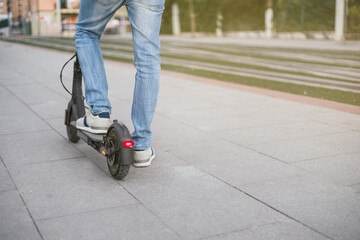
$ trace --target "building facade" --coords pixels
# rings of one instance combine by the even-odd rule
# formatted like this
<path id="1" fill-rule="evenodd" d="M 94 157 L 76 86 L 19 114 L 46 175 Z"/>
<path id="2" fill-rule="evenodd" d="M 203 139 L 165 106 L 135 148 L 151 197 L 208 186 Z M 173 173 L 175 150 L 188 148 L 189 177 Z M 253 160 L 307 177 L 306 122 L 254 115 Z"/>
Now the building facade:
<path id="1" fill-rule="evenodd" d="M 75 24 L 78 19 L 80 0 L 31 0 L 31 11 L 32 33 L 33 36 L 65 36 L 72 37 L 75 32 Z M 117 12 L 114 17 L 120 20 L 126 18 L 126 12 L 124 8 L 122 10 Z M 60 6 L 60 12 L 56 7 L 57 1 Z M 60 19 L 57 18 L 57 14 L 60 14 Z"/>
<path id="2" fill-rule="evenodd" d="M 5 17 L 6 15 L 7 17 L 7 0 L 0 0 L 0 15 L 2 20 L 4 14 Z"/>
<path id="3" fill-rule="evenodd" d="M 56 0 L 31 0 L 31 19 L 32 35 L 37 36 L 43 36 L 60 34 L 60 28 L 59 23 L 56 22 Z"/>
<path id="4" fill-rule="evenodd" d="M 10 28 L 13 35 L 14 34 L 30 33 L 30 18 L 31 14 L 30 9 L 30 0 L 0 0 L 0 20 L 5 21 L 6 21 L 6 25 L 10 24 Z M 3 29 L 4 25 L 4 24 L 0 24 Z"/>

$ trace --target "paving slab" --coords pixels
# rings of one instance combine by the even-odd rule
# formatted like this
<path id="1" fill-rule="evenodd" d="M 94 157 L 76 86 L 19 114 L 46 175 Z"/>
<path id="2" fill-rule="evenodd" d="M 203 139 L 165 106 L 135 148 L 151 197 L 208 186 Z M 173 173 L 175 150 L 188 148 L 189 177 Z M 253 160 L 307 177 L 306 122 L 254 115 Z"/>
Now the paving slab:
<path id="1" fill-rule="evenodd" d="M 34 62 L 34 57 L 30 50 L 30 52 L 22 52 L 18 54 L 23 58 L 22 61 L 18 61 L 18 57 L 13 57 L 9 58 L 5 65 L 9 67 L 15 73 L 20 75 L 24 78 L 29 80 L 34 83 L 34 82 L 38 83 L 57 82 L 59 81 L 59 75 L 61 67 L 54 67 L 53 62 L 56 58 L 52 58 L 51 61 L 46 62 L 52 62 L 51 64 L 47 63 L 48 67 L 45 66 L 43 61 L 39 61 Z M 37 60 L 39 60 L 41 56 L 36 56 Z M 34 71 L 35 68 L 38 71 Z M 56 76 L 54 74 L 56 70 Z M 31 47 L 26 48 L 31 49 Z M 13 66 L 16 65 L 16 68 Z"/>
<path id="2" fill-rule="evenodd" d="M 234 130 L 226 131 L 215 133 L 216 135 L 237 143 L 244 146 L 250 146 L 254 144 L 267 143 L 279 141 L 284 140 L 288 140 L 297 139 L 303 137 L 310 137 L 326 135 L 336 133 L 350 132 L 347 129 L 313 121 L 301 121 L 299 122 L 295 122 L 265 126 Z"/>
<path id="3" fill-rule="evenodd" d="M 19 194 L 16 190 L 11 190 L 13 191 L 0 192 L 0 239 L 5 240 L 39 240 L 43 239 L 38 232 L 34 223 L 24 205 Z"/>
<path id="4" fill-rule="evenodd" d="M 5 167 L 0 157 L 0 193 L 5 191 L 16 190 L 16 188 L 13 182 L 13 181 L 8 173 L 7 169 Z"/>
<path id="5" fill-rule="evenodd" d="M 60 82 L 61 81 L 57 82 L 44 83 L 44 86 L 50 90 L 51 90 L 58 94 L 62 96 L 66 99 L 69 100 L 71 97 L 72 96 L 68 93 L 66 91 L 61 84 Z M 64 83 L 67 88 L 67 89 L 71 89 L 72 86 L 71 85 L 72 80 L 70 79 L 66 80 L 68 81 L 64 80 Z"/>
<path id="6" fill-rule="evenodd" d="M 304 121 L 305 119 L 296 116 L 292 116 L 285 113 L 267 113 L 256 107 L 245 107 L 236 111 L 232 108 L 227 108 L 225 106 L 217 108 L 209 109 L 205 111 L 200 111 L 200 109 L 191 110 L 187 110 L 183 112 L 175 111 L 177 112 L 167 112 L 166 115 L 173 119 L 176 119 L 189 125 L 204 131 L 213 132 L 219 131 L 220 132 L 248 128 L 265 126 L 283 123 L 290 123 Z"/>
<path id="7" fill-rule="evenodd" d="M 0 114 L 0 135 L 19 133 L 40 131 L 49 129 L 49 126 L 45 123 L 34 113 L 25 105 L 20 101 L 10 92 L 6 88 L 0 89 L 0 102 L 7 106 L 6 114 Z"/>
<path id="8" fill-rule="evenodd" d="M 204 100 L 214 103 L 218 106 L 230 106 L 237 107 L 237 110 L 247 107 L 259 107 L 264 109 L 273 107 L 274 108 L 282 106 L 301 105 L 300 103 L 294 103 L 294 102 L 285 100 L 244 91 L 240 94 L 238 90 L 223 86 L 220 84 L 209 84 L 209 81 L 203 78 L 199 78 L 192 76 L 188 76 L 180 75 L 176 73 L 167 71 L 163 71 L 163 81 L 161 81 L 161 86 L 165 87 L 166 89 L 159 91 L 159 100 L 165 96 L 167 101 L 175 97 L 179 99 L 193 99 L 197 101 Z"/>
<path id="9" fill-rule="evenodd" d="M 65 110 L 67 105 L 67 104 L 66 100 L 58 101 L 50 100 L 44 103 L 32 104 L 28 106 L 32 109 L 32 111 L 39 115 L 42 119 L 47 119 L 58 118 L 62 117 L 64 119 Z"/>
<path id="10" fill-rule="evenodd" d="M 205 239 L 212 240 L 261 240 L 265 239 L 270 240 L 296 240 L 301 239 L 324 240 L 329 239 L 321 234 L 297 222 L 293 221 L 287 221 L 285 222 L 278 222 L 270 224 L 266 224 L 261 226 L 257 226 L 239 231 L 225 234 L 212 237 Z"/>
<path id="11" fill-rule="evenodd" d="M 268 104 L 264 104 L 265 109 L 264 110 L 268 112 L 273 112 L 284 113 L 288 114 L 292 116 L 309 117 L 311 120 L 311 116 L 319 114 L 326 114 L 330 112 L 334 112 L 334 110 L 322 107 L 309 105 L 309 104 L 300 103 L 296 103 L 292 102 L 291 104 L 283 105 L 272 106 L 268 107 L 266 105 Z"/>
<path id="12" fill-rule="evenodd" d="M 8 168 L 16 168 L 27 169 L 27 164 L 47 161 L 52 161 L 71 158 L 82 157 L 82 153 L 72 146 L 69 142 L 52 130 L 46 130 L 48 131 L 43 131 L 10 135 L 6 135 L 0 136 L 0 155 Z"/>
<path id="13" fill-rule="evenodd" d="M 330 157 L 326 157 L 312 160 L 293 163 L 294 165 L 311 173 L 316 176 L 320 176 L 345 186 L 351 186 L 355 185 L 360 184 L 360 149 L 358 153 L 346 154 L 339 155 Z"/>
<path id="14" fill-rule="evenodd" d="M 3 88 L 0 88 L 0 99 L 1 103 L 6 104 L 7 108 L 8 107 L 7 111 L 7 115 L 12 115 L 19 114 L 29 108 L 24 104 L 10 91 L 5 87 L 1 87 Z"/>
<path id="15" fill-rule="evenodd" d="M 14 71 L 8 71 L 5 69 L 3 70 L 1 70 L 2 75 L 0 84 L 7 86 L 31 84 L 35 82 L 29 77 Z"/>
<path id="16" fill-rule="evenodd" d="M 202 107 L 206 107 L 206 109 L 225 107 L 238 107 L 238 109 L 253 107 L 258 107 L 267 100 L 262 97 L 264 96 L 244 92 L 244 94 L 239 95 L 237 90 L 232 89 L 196 81 L 192 81 L 188 79 L 184 79 L 183 76 L 173 77 L 171 72 L 165 72 L 160 83 L 161 87 L 159 94 L 158 106 L 157 111 L 161 113 L 167 113 L 173 110 L 180 111 L 195 111 L 199 108 L 199 112 L 203 111 Z M 272 103 L 272 99 L 267 99 L 268 103 Z M 281 104 L 286 104 L 284 100 Z M 220 87 L 221 91 L 218 91 Z M 253 101 L 249 101 L 250 98 Z M 279 101 L 275 99 L 274 101 Z"/>
<path id="17" fill-rule="evenodd" d="M 209 109 L 219 107 L 219 103 L 212 101 L 208 101 L 208 99 L 204 98 L 203 99 L 199 98 L 189 97 L 182 96 L 183 97 L 179 98 L 180 97 L 166 98 L 165 102 L 161 97 L 158 99 L 158 103 L 156 111 L 163 114 L 166 114 L 173 111 L 174 110 L 178 111 L 183 110 L 194 110 L 194 111 L 202 109 Z"/>
<path id="18" fill-rule="evenodd" d="M 106 239 L 110 240 L 127 239 L 170 239 L 181 239 L 170 229 L 150 212 L 140 204 L 133 204 L 131 205 L 107 209 L 80 214 L 76 214 L 62 217 L 36 221 L 45 239 L 50 240 L 74 239 L 81 240 L 89 240 Z"/>
<path id="19" fill-rule="evenodd" d="M 350 188 L 354 190 L 358 200 L 360 201 L 360 184 L 357 184 L 349 186 Z"/>
<path id="20" fill-rule="evenodd" d="M 278 179 L 259 184 L 255 184 L 242 186 L 242 190 L 293 218 L 320 232 L 331 239 L 357 239 L 360 234 L 360 203 L 351 189 L 333 184 L 318 177 L 309 175 Z"/>
<path id="21" fill-rule="evenodd" d="M 159 111 L 160 114 L 167 116 L 174 120 L 181 121 L 186 123 L 190 123 L 196 121 L 200 121 L 205 119 L 208 121 L 213 118 L 216 119 L 212 121 L 218 121 L 223 124 L 226 118 L 235 118 L 237 119 L 250 116 L 261 114 L 264 112 L 260 107 L 256 106 L 243 106 L 239 105 L 237 111 L 234 111 L 234 107 L 229 105 L 215 105 L 211 107 L 206 108 L 206 111 L 203 110 L 203 108 L 190 109 L 185 109 L 171 108 L 172 103 L 167 102 L 168 106 L 167 105 L 168 110 L 164 111 Z"/>
<path id="22" fill-rule="evenodd" d="M 45 120 L 49 125 L 52 128 L 59 134 L 64 138 L 70 143 L 70 141 L 68 139 L 66 129 L 66 125 L 64 123 L 64 116 L 61 117 L 48 119 Z"/>
<path id="23" fill-rule="evenodd" d="M 25 103 L 28 104 L 35 104 L 46 103 L 50 101 L 59 102 L 65 101 L 64 97 L 61 96 L 53 91 L 52 91 L 44 86 L 37 84 L 26 84 L 28 85 L 14 86 L 10 86 L 9 89 L 12 92 L 20 99 Z"/>
<path id="24" fill-rule="evenodd" d="M 23 197 L 34 219 L 44 219 L 92 211 L 137 203 L 137 201 L 132 197 L 119 185 L 102 171 L 92 162 L 85 158 L 74 159 L 40 163 L 27 165 L 26 170 L 22 169 L 12 169 L 11 173 L 17 186 Z"/>
<path id="25" fill-rule="evenodd" d="M 188 162 L 194 166 L 201 169 L 218 178 L 234 186 L 240 187 L 248 184 L 268 182 L 270 180 L 306 174 L 306 172 L 296 167 L 269 157 L 233 143 L 223 140 L 211 140 L 211 141 L 170 146 L 163 148 L 165 149 L 175 156 Z"/>
<path id="26" fill-rule="evenodd" d="M 353 130 L 360 131 L 360 116 L 359 114 L 355 114 L 338 111 L 328 111 L 330 112 L 316 114 L 316 115 L 309 116 L 309 119 L 315 120 L 321 122 L 331 125 L 338 126 L 348 129 Z"/>
<path id="27" fill-rule="evenodd" d="M 293 162 L 313 159 L 349 153 L 354 153 L 359 152 L 360 146 L 360 132 L 349 132 L 310 137 L 279 141 L 268 143 L 251 145 L 251 148 L 267 155 L 286 162 Z"/>
<path id="28" fill-rule="evenodd" d="M 33 132 L 42 131 L 50 129 L 48 125 L 41 120 L 41 119 L 28 109 L 24 108 L 22 112 L 21 111 L 22 118 L 17 117 L 20 115 L 16 114 L 1 114 L 0 117 L 0 122 L 2 123 L 0 126 L 0 135 L 16 134 L 20 133 Z"/>
<path id="29" fill-rule="evenodd" d="M 155 134 L 153 138 L 153 142 L 154 142 L 158 145 L 162 146 L 173 145 L 179 145 L 197 142 L 207 141 L 209 139 L 214 138 L 211 134 L 195 128 L 182 123 L 157 114 L 154 118 L 152 126 L 152 130 Z"/>
<path id="30" fill-rule="evenodd" d="M 167 225 L 180 234 L 182 239 L 195 239 L 207 237 L 214 235 L 272 222 L 285 220 L 286 217 L 271 209 L 222 182 L 191 166 L 179 166 L 170 168 L 159 168 L 148 170 L 134 169 L 128 179 L 121 184 L 144 205 L 162 219 Z"/>

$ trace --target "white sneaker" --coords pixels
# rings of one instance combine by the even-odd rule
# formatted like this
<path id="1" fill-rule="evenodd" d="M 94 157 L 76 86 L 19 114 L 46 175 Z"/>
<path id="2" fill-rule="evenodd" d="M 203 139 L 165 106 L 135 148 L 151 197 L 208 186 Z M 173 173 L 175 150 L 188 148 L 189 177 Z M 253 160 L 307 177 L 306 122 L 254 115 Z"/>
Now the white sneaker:
<path id="1" fill-rule="evenodd" d="M 76 128 L 96 134 L 105 134 L 110 126 L 111 124 L 110 117 L 109 113 L 105 112 L 98 115 L 93 115 L 91 111 L 87 111 L 85 116 L 81 118 L 79 118 L 76 122 Z"/>
<path id="2" fill-rule="evenodd" d="M 153 148 L 149 147 L 148 149 L 141 151 L 134 151 L 134 161 L 133 166 L 136 167 L 146 167 L 150 166 L 152 161 L 155 157 L 155 151 Z"/>

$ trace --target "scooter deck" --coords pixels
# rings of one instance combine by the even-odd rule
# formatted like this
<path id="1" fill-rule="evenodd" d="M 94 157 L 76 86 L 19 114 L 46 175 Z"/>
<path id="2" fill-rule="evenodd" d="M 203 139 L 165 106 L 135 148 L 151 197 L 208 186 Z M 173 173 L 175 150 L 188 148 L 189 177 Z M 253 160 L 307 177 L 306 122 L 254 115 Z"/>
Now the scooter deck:
<path id="1" fill-rule="evenodd" d="M 95 134 L 79 129 L 76 128 L 76 125 L 76 121 L 73 121 L 69 124 L 73 127 L 77 129 L 76 130 L 79 137 L 86 142 L 90 141 L 89 140 L 100 143 L 103 141 L 103 138 L 105 134 Z"/>

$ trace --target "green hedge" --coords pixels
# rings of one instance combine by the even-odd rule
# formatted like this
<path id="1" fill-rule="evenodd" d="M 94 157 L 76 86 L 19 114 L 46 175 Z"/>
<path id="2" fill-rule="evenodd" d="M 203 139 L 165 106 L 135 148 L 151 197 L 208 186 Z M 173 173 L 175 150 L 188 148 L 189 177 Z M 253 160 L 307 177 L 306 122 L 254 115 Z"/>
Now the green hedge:
<path id="1" fill-rule="evenodd" d="M 196 28 L 197 32 L 214 33 L 216 30 L 216 21 L 218 12 L 223 14 L 223 31 L 230 31 L 259 30 L 264 29 L 264 14 L 266 3 L 265 5 L 266 0 L 194 0 L 194 8 L 196 19 Z M 166 34 L 172 34 L 171 18 L 172 4 L 176 2 L 179 6 L 180 12 L 181 32 L 190 32 L 189 4 L 189 0 L 166 0 L 165 5 L 166 8 L 163 17 L 161 33 Z"/>
<path id="2" fill-rule="evenodd" d="M 267 5 L 268 0 L 193 0 L 196 18 L 196 22 L 197 32 L 214 33 L 216 30 L 216 20 L 218 12 L 223 15 L 223 31 L 249 31 L 264 30 L 264 15 Z M 274 24 L 277 32 L 292 31 L 333 31 L 335 22 L 335 8 L 336 0 L 273 0 L 274 20 Z M 165 5 L 166 9 L 163 16 L 163 22 L 161 32 L 162 34 L 172 34 L 171 17 L 171 5 L 176 2 L 179 6 L 180 12 L 181 32 L 190 32 L 189 4 L 189 0 L 166 0 Z M 347 24 L 347 33 L 360 33 L 360 0 L 349 0 Z"/>
<path id="3" fill-rule="evenodd" d="M 330 31 L 334 30 L 335 16 L 335 0 L 275 0 L 274 5 L 275 27 L 277 32 L 298 31 Z"/>
<path id="4" fill-rule="evenodd" d="M 351 34 L 355 33 L 359 34 L 360 32 L 360 0 L 349 0 L 348 12 L 347 25 L 347 33 Z"/>

